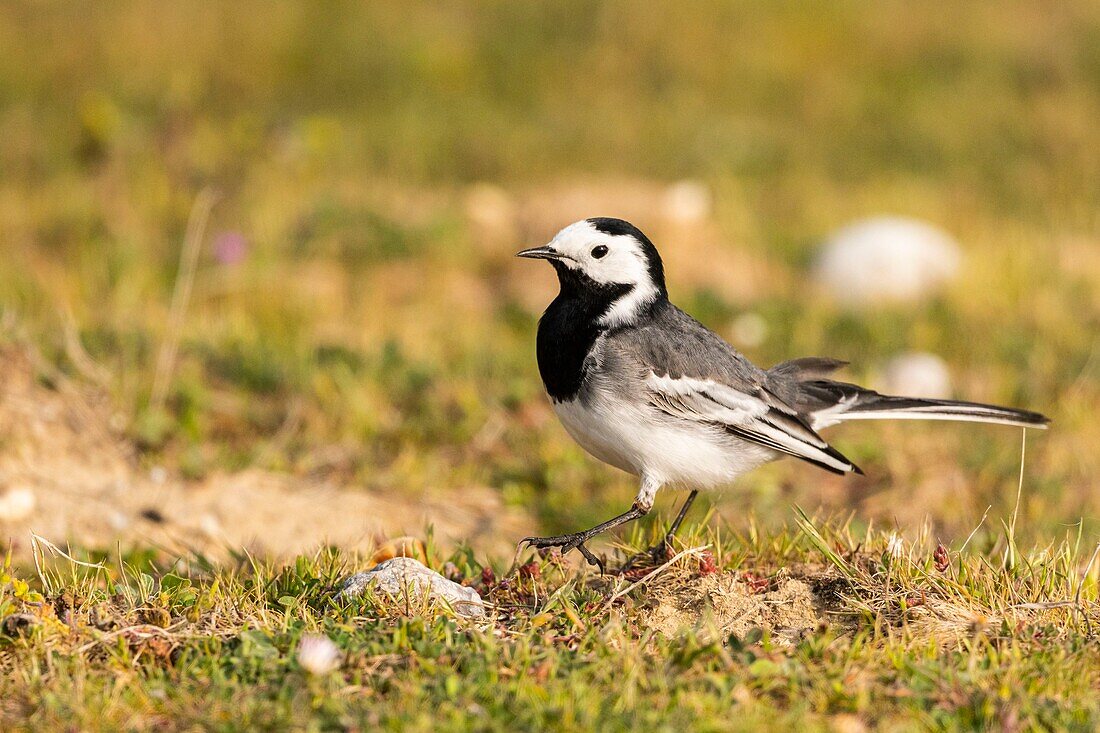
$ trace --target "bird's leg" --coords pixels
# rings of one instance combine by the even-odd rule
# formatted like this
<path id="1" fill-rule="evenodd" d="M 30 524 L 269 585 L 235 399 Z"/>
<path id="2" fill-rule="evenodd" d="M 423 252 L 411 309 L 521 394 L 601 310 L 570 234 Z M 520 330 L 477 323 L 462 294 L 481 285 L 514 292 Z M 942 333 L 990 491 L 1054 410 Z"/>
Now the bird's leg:
<path id="1" fill-rule="evenodd" d="M 584 531 L 551 537 L 527 537 L 520 542 L 521 546 L 525 545 L 537 548 L 560 547 L 563 554 L 573 549 L 578 549 L 589 563 L 600 568 L 601 573 L 605 572 L 603 564 L 591 551 L 586 548 L 584 543 L 593 537 L 603 532 L 614 528 L 643 516 L 650 510 L 652 503 L 646 504 L 636 501 L 631 509 L 615 517 Z"/>
<path id="2" fill-rule="evenodd" d="M 689 494 L 664 537 L 658 544 L 629 558 L 622 568 L 623 571 L 632 569 L 639 566 L 643 560 L 656 564 L 667 559 L 672 541 L 698 494 L 698 490 L 692 490 Z"/>
<path id="3" fill-rule="evenodd" d="M 674 520 L 666 534 L 663 545 L 667 547 L 680 527 L 685 517 L 697 496 L 699 490 L 692 490 L 684 502 L 678 514 Z"/>

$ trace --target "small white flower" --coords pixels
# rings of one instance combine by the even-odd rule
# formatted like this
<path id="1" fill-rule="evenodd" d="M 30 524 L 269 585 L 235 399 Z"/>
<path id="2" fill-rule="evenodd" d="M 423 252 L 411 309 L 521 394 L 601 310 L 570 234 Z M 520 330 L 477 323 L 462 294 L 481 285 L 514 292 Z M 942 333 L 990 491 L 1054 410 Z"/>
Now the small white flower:
<path id="1" fill-rule="evenodd" d="M 895 532 L 891 532 L 887 542 L 886 552 L 888 556 L 894 559 L 898 559 L 902 556 L 904 549 L 904 543 L 902 538 Z"/>
<path id="2" fill-rule="evenodd" d="M 316 675 L 325 675 L 339 667 L 343 656 L 341 650 L 326 635 L 308 634 L 303 636 L 299 643 L 297 653 L 297 660 L 301 667 L 311 674 Z"/>

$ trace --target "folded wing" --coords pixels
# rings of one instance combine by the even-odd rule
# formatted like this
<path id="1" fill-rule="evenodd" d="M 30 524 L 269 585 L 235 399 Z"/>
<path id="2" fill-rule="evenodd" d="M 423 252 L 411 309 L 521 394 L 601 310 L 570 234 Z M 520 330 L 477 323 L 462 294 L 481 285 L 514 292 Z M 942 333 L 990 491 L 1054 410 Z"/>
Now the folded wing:
<path id="1" fill-rule="evenodd" d="M 781 399 L 762 386 L 747 386 L 743 389 L 712 380 L 656 374 L 651 372 L 645 380 L 651 404 L 670 415 L 719 428 L 736 437 L 803 460 L 835 473 L 862 472 L 858 467 L 818 435 L 805 419 Z"/>

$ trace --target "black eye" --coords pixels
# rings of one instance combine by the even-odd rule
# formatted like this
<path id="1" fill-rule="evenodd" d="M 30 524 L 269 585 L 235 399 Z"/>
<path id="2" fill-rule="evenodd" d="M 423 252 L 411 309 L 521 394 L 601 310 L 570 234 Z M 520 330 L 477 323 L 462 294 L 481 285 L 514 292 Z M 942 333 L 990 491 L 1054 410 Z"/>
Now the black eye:
<path id="1" fill-rule="evenodd" d="M 591 254 L 594 258 L 598 259 L 603 258 L 607 254 L 609 250 L 607 246 L 603 245 L 598 245 L 591 250 Z"/>

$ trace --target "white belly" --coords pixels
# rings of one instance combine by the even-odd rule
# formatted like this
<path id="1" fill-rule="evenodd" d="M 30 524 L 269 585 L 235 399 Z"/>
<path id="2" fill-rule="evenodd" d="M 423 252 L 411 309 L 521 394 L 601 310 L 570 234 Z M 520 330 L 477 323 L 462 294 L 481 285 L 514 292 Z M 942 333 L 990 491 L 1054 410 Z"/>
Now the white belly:
<path id="1" fill-rule="evenodd" d="M 553 403 L 553 408 L 567 431 L 583 448 L 598 459 L 635 475 L 645 476 L 658 482 L 707 489 L 727 484 L 737 477 L 778 457 L 774 451 L 726 435 L 713 427 L 663 415 L 647 405 L 632 406 L 611 397 L 594 397 L 586 403 L 580 399 Z"/>

